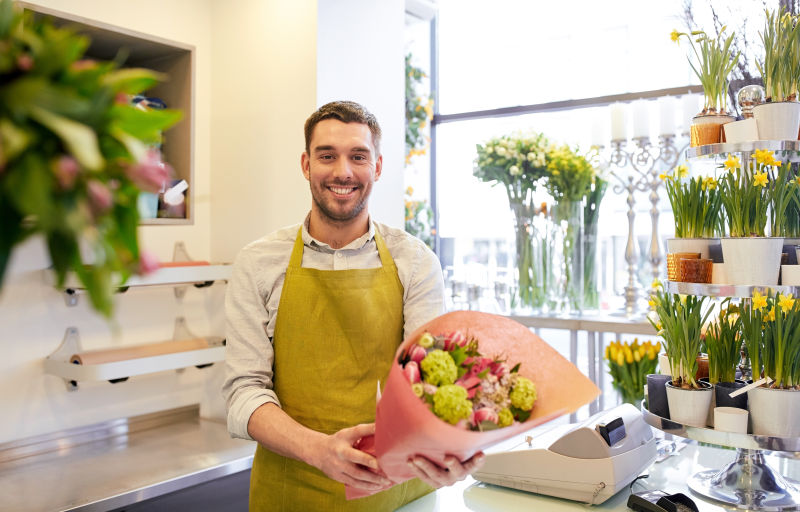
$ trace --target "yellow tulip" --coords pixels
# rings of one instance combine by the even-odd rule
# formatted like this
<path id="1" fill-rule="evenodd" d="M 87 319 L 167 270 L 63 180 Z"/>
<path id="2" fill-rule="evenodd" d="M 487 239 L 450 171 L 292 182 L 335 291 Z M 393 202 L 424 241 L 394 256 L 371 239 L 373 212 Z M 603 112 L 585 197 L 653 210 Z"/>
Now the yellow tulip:
<path id="1" fill-rule="evenodd" d="M 622 366 L 625 364 L 625 357 L 623 353 L 622 352 L 618 352 L 617 355 L 617 357 L 615 358 L 617 365 Z"/>

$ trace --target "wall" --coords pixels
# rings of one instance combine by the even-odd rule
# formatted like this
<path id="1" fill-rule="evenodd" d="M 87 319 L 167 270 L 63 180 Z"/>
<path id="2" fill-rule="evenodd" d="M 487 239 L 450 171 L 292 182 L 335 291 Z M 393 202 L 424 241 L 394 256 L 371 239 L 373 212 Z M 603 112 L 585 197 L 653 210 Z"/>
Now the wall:
<path id="1" fill-rule="evenodd" d="M 223 328 L 221 315 L 224 284 L 201 290 L 190 288 L 182 301 L 175 300 L 172 288 L 134 289 L 116 297 L 117 317 L 114 326 L 99 317 L 88 308 L 86 297 L 80 297 L 78 307 L 67 308 L 62 295 L 44 281 L 44 269 L 50 265 L 42 239 L 32 239 L 14 251 L 0 299 L 0 338 L 4 353 L 0 360 L 0 402 L 3 408 L 3 419 L 0 423 L 0 442 L 131 415 L 140 414 L 209 400 L 206 388 L 217 367 L 201 370 L 190 368 L 181 373 L 169 372 L 132 378 L 123 384 L 84 383 L 77 392 L 67 392 L 65 384 L 59 378 L 43 373 L 43 359 L 57 348 L 68 326 L 77 326 L 84 349 L 101 348 L 172 339 L 175 316 L 185 315 L 190 330 L 199 335 L 220 334 Z M 211 9 L 209 0 L 145 0 L 133 3 L 121 0 L 38 0 L 33 4 L 195 46 L 195 152 L 194 156 L 195 224 L 187 226 L 149 226 L 140 228 L 141 242 L 163 260 L 171 260 L 174 242 L 181 239 L 194 259 L 210 258 L 210 163 L 211 129 L 210 118 L 211 96 Z"/>
<path id="2" fill-rule="evenodd" d="M 374 188 L 369 208 L 375 219 L 397 227 L 404 227 L 403 179 L 405 144 L 404 65 L 404 48 L 403 37 L 405 9 L 403 0 L 384 0 L 377 2 L 358 0 L 320 0 L 317 51 L 317 103 L 321 105 L 336 99 L 349 99 L 363 104 L 379 119 L 383 134 L 381 147 L 384 163 L 382 176 Z"/>

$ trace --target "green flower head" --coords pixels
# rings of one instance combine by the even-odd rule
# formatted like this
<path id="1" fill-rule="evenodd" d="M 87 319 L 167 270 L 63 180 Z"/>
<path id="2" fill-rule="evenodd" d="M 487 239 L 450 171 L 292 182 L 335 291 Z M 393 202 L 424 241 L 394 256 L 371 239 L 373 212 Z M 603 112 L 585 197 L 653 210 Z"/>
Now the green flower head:
<path id="1" fill-rule="evenodd" d="M 528 379 L 520 376 L 509 396 L 511 400 L 512 405 L 517 408 L 526 411 L 531 410 L 537 397 L 535 385 Z"/>
<path id="2" fill-rule="evenodd" d="M 498 427 L 504 427 L 512 425 L 514 420 L 513 418 L 513 414 L 507 407 L 498 412 Z"/>
<path id="3" fill-rule="evenodd" d="M 439 387 L 433 397 L 433 412 L 440 418 L 449 423 L 454 425 L 463 419 L 468 419 L 472 411 L 472 405 L 468 398 L 468 394 L 466 389 L 458 385 L 450 384 Z"/>
<path id="4" fill-rule="evenodd" d="M 440 349 L 432 350 L 421 362 L 420 365 L 425 382 L 438 386 L 449 385 L 454 383 L 457 377 L 458 370 L 453 359 L 450 354 Z"/>

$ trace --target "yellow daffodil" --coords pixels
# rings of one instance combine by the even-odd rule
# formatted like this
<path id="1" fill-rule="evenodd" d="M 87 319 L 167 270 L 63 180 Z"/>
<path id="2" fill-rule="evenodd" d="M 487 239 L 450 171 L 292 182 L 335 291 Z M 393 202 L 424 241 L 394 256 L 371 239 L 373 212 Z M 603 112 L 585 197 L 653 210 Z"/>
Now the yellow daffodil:
<path id="1" fill-rule="evenodd" d="M 668 175 L 663 173 L 661 174 L 659 174 L 659 179 L 664 180 L 666 180 L 668 177 Z"/>
<path id="2" fill-rule="evenodd" d="M 657 301 L 651 298 L 648 302 L 650 308 L 655 309 L 657 306 Z"/>
<path id="3" fill-rule="evenodd" d="M 793 309 L 795 301 L 791 293 L 787 295 L 781 294 L 779 296 L 778 304 L 781 308 L 784 313 L 785 313 Z"/>
<path id="4" fill-rule="evenodd" d="M 676 176 L 679 178 L 683 178 L 687 177 L 689 173 L 688 168 L 686 165 L 682 164 L 677 167 L 675 171 L 676 171 Z"/>
<path id="5" fill-rule="evenodd" d="M 680 32 L 676 31 L 678 30 L 673 29 L 670 35 L 671 41 L 674 42 L 678 43 L 680 36 Z"/>
<path id="6" fill-rule="evenodd" d="M 735 169 L 741 168 L 741 162 L 739 157 L 730 154 L 724 163 L 724 167 L 729 170 L 732 171 Z"/>
<path id="7" fill-rule="evenodd" d="M 716 189 L 717 185 L 717 184 L 716 180 L 712 177 L 707 177 L 703 179 L 702 188 L 704 190 L 712 190 Z"/>
<path id="8" fill-rule="evenodd" d="M 775 162 L 773 153 L 768 150 L 765 149 L 761 150 L 755 150 L 754 155 L 756 162 L 761 165 L 771 165 L 771 162 Z"/>
<path id="9" fill-rule="evenodd" d="M 775 321 L 775 310 L 773 307 L 769 312 L 765 318 L 768 321 Z"/>
<path id="10" fill-rule="evenodd" d="M 759 173 L 755 173 L 753 177 L 753 182 L 755 186 L 766 187 L 768 180 L 768 176 L 766 172 L 761 172 Z"/>
<path id="11" fill-rule="evenodd" d="M 794 182 L 798 185 L 800 186 L 800 176 L 796 177 L 798 178 L 795 178 Z"/>
<path id="12" fill-rule="evenodd" d="M 651 284 L 651 288 L 654 289 L 656 289 L 661 288 L 662 284 L 658 278 L 655 278 Z"/>
<path id="13" fill-rule="evenodd" d="M 752 307 L 754 311 L 759 311 L 767 306 L 767 297 L 763 295 L 762 296 L 757 290 L 752 297 Z"/>

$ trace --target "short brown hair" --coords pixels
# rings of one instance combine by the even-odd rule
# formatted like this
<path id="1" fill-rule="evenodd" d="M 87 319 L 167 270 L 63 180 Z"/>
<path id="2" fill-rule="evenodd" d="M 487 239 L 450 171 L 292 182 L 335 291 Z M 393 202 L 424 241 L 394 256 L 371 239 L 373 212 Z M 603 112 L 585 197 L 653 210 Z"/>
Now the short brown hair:
<path id="1" fill-rule="evenodd" d="M 306 120 L 304 128 L 306 153 L 310 155 L 310 143 L 312 134 L 314 129 L 319 122 L 326 119 L 335 119 L 345 123 L 349 123 L 353 122 L 367 125 L 371 132 L 376 155 L 380 154 L 380 149 L 381 129 L 376 117 L 360 104 L 352 101 L 336 101 L 325 104 L 316 111 Z"/>

